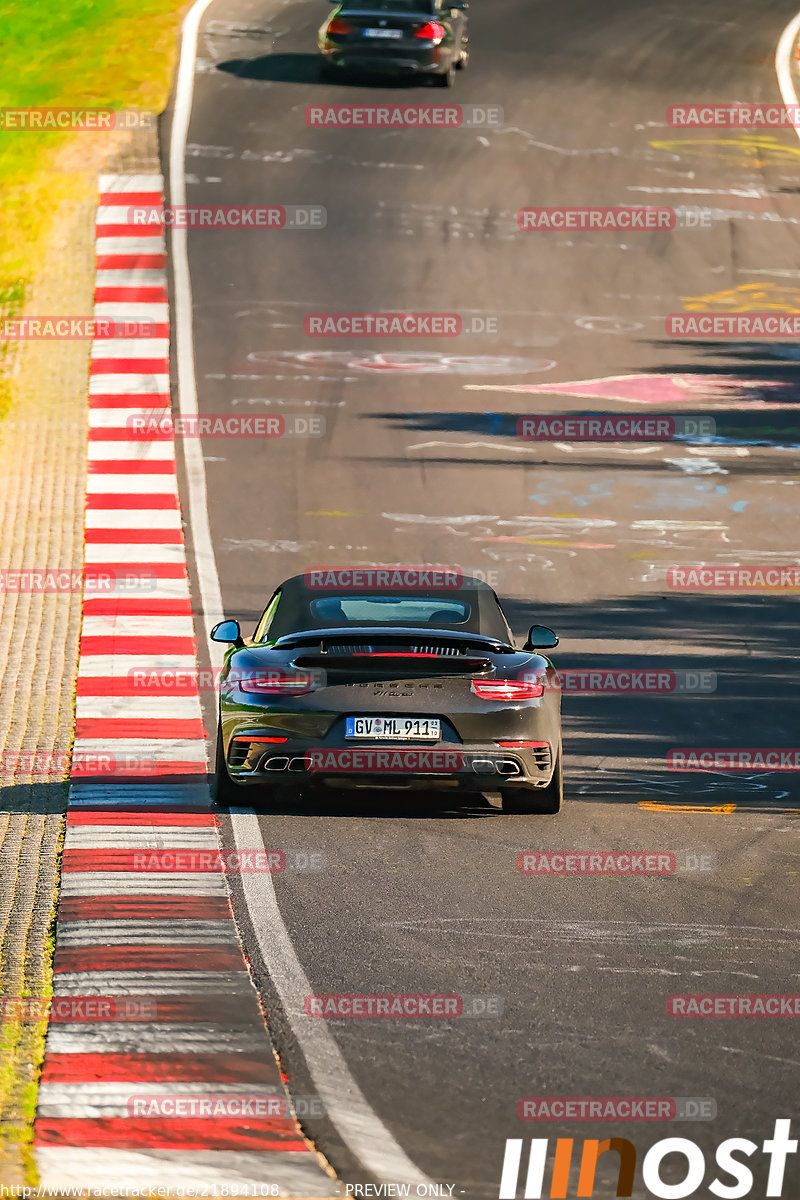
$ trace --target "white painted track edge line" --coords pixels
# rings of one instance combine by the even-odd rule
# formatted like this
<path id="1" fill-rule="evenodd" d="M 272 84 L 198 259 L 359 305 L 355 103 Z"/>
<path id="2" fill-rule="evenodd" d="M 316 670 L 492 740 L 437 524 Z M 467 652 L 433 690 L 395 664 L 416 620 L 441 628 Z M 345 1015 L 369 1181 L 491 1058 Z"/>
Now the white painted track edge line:
<path id="1" fill-rule="evenodd" d="M 266 876 L 258 893 L 253 880 L 243 875 L 245 898 L 264 959 L 315 1086 L 339 1135 L 364 1168 L 377 1178 L 427 1185 L 433 1182 L 413 1164 L 374 1111 L 352 1077 L 345 1060 L 324 1019 L 296 1016 L 297 999 L 310 993 L 310 986 L 281 916 L 274 887 Z M 200 440 L 183 440 L 189 504 L 189 518 L 211 666 L 221 665 L 221 647 L 210 639 L 211 626 L 225 616 L 209 521 L 205 470 Z M 172 205 L 186 204 L 185 154 L 193 99 L 195 64 L 200 22 L 213 0 L 195 0 L 183 24 L 169 151 L 169 198 Z M 198 409 L 193 347 L 192 308 L 187 229 L 177 228 L 172 230 L 171 257 L 174 287 L 178 405 L 181 416 L 196 416 Z M 252 808 L 231 812 L 234 839 L 238 847 L 263 847 L 261 832 Z"/>
<path id="2" fill-rule="evenodd" d="M 796 40 L 800 34 L 800 11 L 787 25 L 781 34 L 776 51 L 775 66 L 780 90 L 785 105 L 798 105 L 798 93 L 793 81 L 792 72 L 793 59 L 792 54 Z M 795 131 L 800 139 L 800 128 L 794 124 Z"/>
<path id="3" fill-rule="evenodd" d="M 219 579 L 215 561 L 208 511 L 206 479 L 200 439 L 183 439 L 184 462 L 187 476 L 190 522 L 211 667 L 221 667 L 223 655 L 220 645 L 211 641 L 210 628 L 224 617 Z M 183 24 L 169 151 L 169 199 L 172 206 L 186 204 L 185 154 L 193 99 L 195 63 L 200 22 L 213 0 L 195 0 Z M 191 278 L 189 270 L 187 229 L 176 228 L 172 230 L 171 253 L 175 301 L 175 338 L 179 411 L 182 416 L 195 416 L 198 412 L 193 343 Z"/>
<path id="4" fill-rule="evenodd" d="M 432 1181 L 413 1164 L 374 1111 L 351 1075 L 343 1055 L 323 1018 L 308 1017 L 300 1009 L 305 997 L 314 993 L 293 947 L 290 935 L 281 916 L 274 887 L 267 877 L 257 883 L 253 877 L 242 874 L 241 884 L 258 944 L 276 990 L 281 998 L 285 1015 L 304 1055 L 313 1085 L 344 1142 L 367 1169 L 379 1179 L 416 1185 L 430 1185 Z M 258 847 L 262 842 L 258 820 L 252 809 L 231 809 L 234 838 L 239 849 Z"/>

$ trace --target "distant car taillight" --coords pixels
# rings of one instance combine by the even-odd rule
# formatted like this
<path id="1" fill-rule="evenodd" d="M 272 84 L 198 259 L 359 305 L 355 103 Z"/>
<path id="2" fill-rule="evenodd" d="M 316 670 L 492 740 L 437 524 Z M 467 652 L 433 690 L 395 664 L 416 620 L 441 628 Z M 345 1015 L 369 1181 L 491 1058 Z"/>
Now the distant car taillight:
<path id="1" fill-rule="evenodd" d="M 418 658 L 435 659 L 439 656 L 435 653 L 421 652 L 400 652 L 354 651 L 352 657 L 388 658 L 406 659 L 407 658 Z"/>
<path id="2" fill-rule="evenodd" d="M 334 17 L 329 24 L 327 32 L 331 34 L 347 35 L 353 32 L 353 26 L 347 21 L 339 17 Z"/>
<path id="3" fill-rule="evenodd" d="M 544 685 L 540 683 L 512 680 L 473 680 L 471 686 L 472 691 L 481 699 L 499 701 L 523 701 L 541 697 L 544 692 Z"/>
<path id="4" fill-rule="evenodd" d="M 549 743 L 540 741 L 512 740 L 498 740 L 497 744 L 502 747 L 507 748 L 522 748 L 549 749 Z"/>
<path id="5" fill-rule="evenodd" d="M 443 26 L 437 22 L 430 22 L 415 31 L 413 37 L 432 41 L 437 45 L 445 38 L 445 30 Z"/>
<path id="6" fill-rule="evenodd" d="M 260 695 L 301 695 L 313 691 L 316 683 L 313 676 L 304 674 L 294 675 L 289 675 L 276 671 L 272 672 L 268 671 L 263 673 L 240 679 L 239 684 L 240 689 L 246 693 Z"/>

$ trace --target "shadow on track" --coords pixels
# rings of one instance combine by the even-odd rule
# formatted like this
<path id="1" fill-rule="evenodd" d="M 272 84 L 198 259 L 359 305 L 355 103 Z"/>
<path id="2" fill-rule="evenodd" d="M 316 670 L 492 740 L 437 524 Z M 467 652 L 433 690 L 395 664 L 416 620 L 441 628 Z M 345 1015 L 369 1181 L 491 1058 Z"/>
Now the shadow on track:
<path id="1" fill-rule="evenodd" d="M 800 801 L 798 775 L 790 772 L 677 772 L 666 769 L 666 755 L 670 749 L 790 748 L 799 744 L 800 702 L 795 686 L 795 648 L 800 640 L 800 608 L 794 595 L 713 595 L 672 593 L 613 597 L 577 605 L 548 605 L 508 598 L 500 598 L 518 640 L 533 622 L 554 627 L 562 643 L 552 656 L 558 670 L 650 670 L 715 672 L 715 690 L 677 693 L 562 694 L 567 799 L 631 804 L 646 801 L 713 806 L 734 803 L 738 808 L 779 811 Z M 619 642 L 669 642 L 671 650 L 651 654 L 627 651 Z M 597 652 L 570 653 L 570 638 L 597 639 Z M 577 765 L 575 757 L 601 759 L 601 766 Z M 625 765 L 630 758 L 646 761 L 647 767 Z"/>
<path id="2" fill-rule="evenodd" d="M 273 788 L 243 788 L 242 805 L 252 806 L 259 815 L 280 815 L 403 819 L 433 819 L 438 820 L 495 817 L 503 817 L 499 807 L 495 807 L 479 794 L 445 795 L 435 792 L 417 792 L 374 789 L 361 789 L 355 790 L 316 788 L 303 789 L 293 798 L 281 793 L 280 785 Z M 220 807 L 219 812 L 228 811 Z"/>
<path id="3" fill-rule="evenodd" d="M 322 63 L 319 54 L 295 53 L 277 53 L 250 59 L 232 59 L 217 64 L 217 69 L 241 78 L 267 82 L 294 83 L 309 85 L 335 86 L 339 84 L 351 87 L 409 90 L 418 84 L 416 79 L 402 76 L 372 75 L 364 73 L 348 72 L 339 79 L 335 77 L 323 77 L 321 70 Z"/>

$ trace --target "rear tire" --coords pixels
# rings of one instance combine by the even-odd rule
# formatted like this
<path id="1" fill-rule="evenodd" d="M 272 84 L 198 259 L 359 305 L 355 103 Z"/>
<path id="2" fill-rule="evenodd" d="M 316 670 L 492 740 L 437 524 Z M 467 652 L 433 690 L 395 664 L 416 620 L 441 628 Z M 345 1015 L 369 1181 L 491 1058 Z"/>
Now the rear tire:
<path id="1" fill-rule="evenodd" d="M 559 813 L 563 802 L 563 774 L 562 770 L 563 750 L 559 745 L 558 757 L 550 784 L 545 788 L 522 788 L 504 789 L 502 793 L 502 807 L 504 813 L 551 815 Z"/>
<path id="2" fill-rule="evenodd" d="M 456 76 L 456 69 L 455 64 L 451 62 L 446 72 L 435 76 L 436 83 L 439 87 L 450 88 L 454 87 Z"/>
<path id="3" fill-rule="evenodd" d="M 212 799 L 215 806 L 226 807 L 240 803 L 240 789 L 230 778 L 225 760 L 221 724 L 218 724 L 215 764 L 215 772 L 212 790 Z"/>

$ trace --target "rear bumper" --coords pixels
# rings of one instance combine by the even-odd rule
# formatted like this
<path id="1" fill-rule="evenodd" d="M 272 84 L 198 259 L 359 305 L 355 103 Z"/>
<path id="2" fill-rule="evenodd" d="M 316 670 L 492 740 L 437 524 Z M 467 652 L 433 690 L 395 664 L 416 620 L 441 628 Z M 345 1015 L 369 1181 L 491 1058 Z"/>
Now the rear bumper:
<path id="1" fill-rule="evenodd" d="M 231 779 L 243 786 L 262 786 L 267 783 L 308 782 L 330 787 L 453 790 L 479 792 L 499 790 L 503 787 L 546 787 L 552 778 L 557 750 L 552 741 L 542 739 L 541 747 L 502 747 L 495 743 L 460 745 L 439 742 L 435 745 L 382 743 L 335 745 L 327 743 L 312 746 L 288 740 L 285 744 L 266 744 L 253 740 L 262 734 L 254 729 L 238 733 L 229 745 L 226 759 Z"/>
<path id="2" fill-rule="evenodd" d="M 350 47 L 331 46 L 321 49 L 326 63 L 344 70 L 362 71 L 366 73 L 405 75 L 422 75 L 443 73 L 449 64 L 449 56 L 440 55 L 438 48 L 418 51 L 406 50 L 390 53 L 385 53 L 362 46 Z"/>

